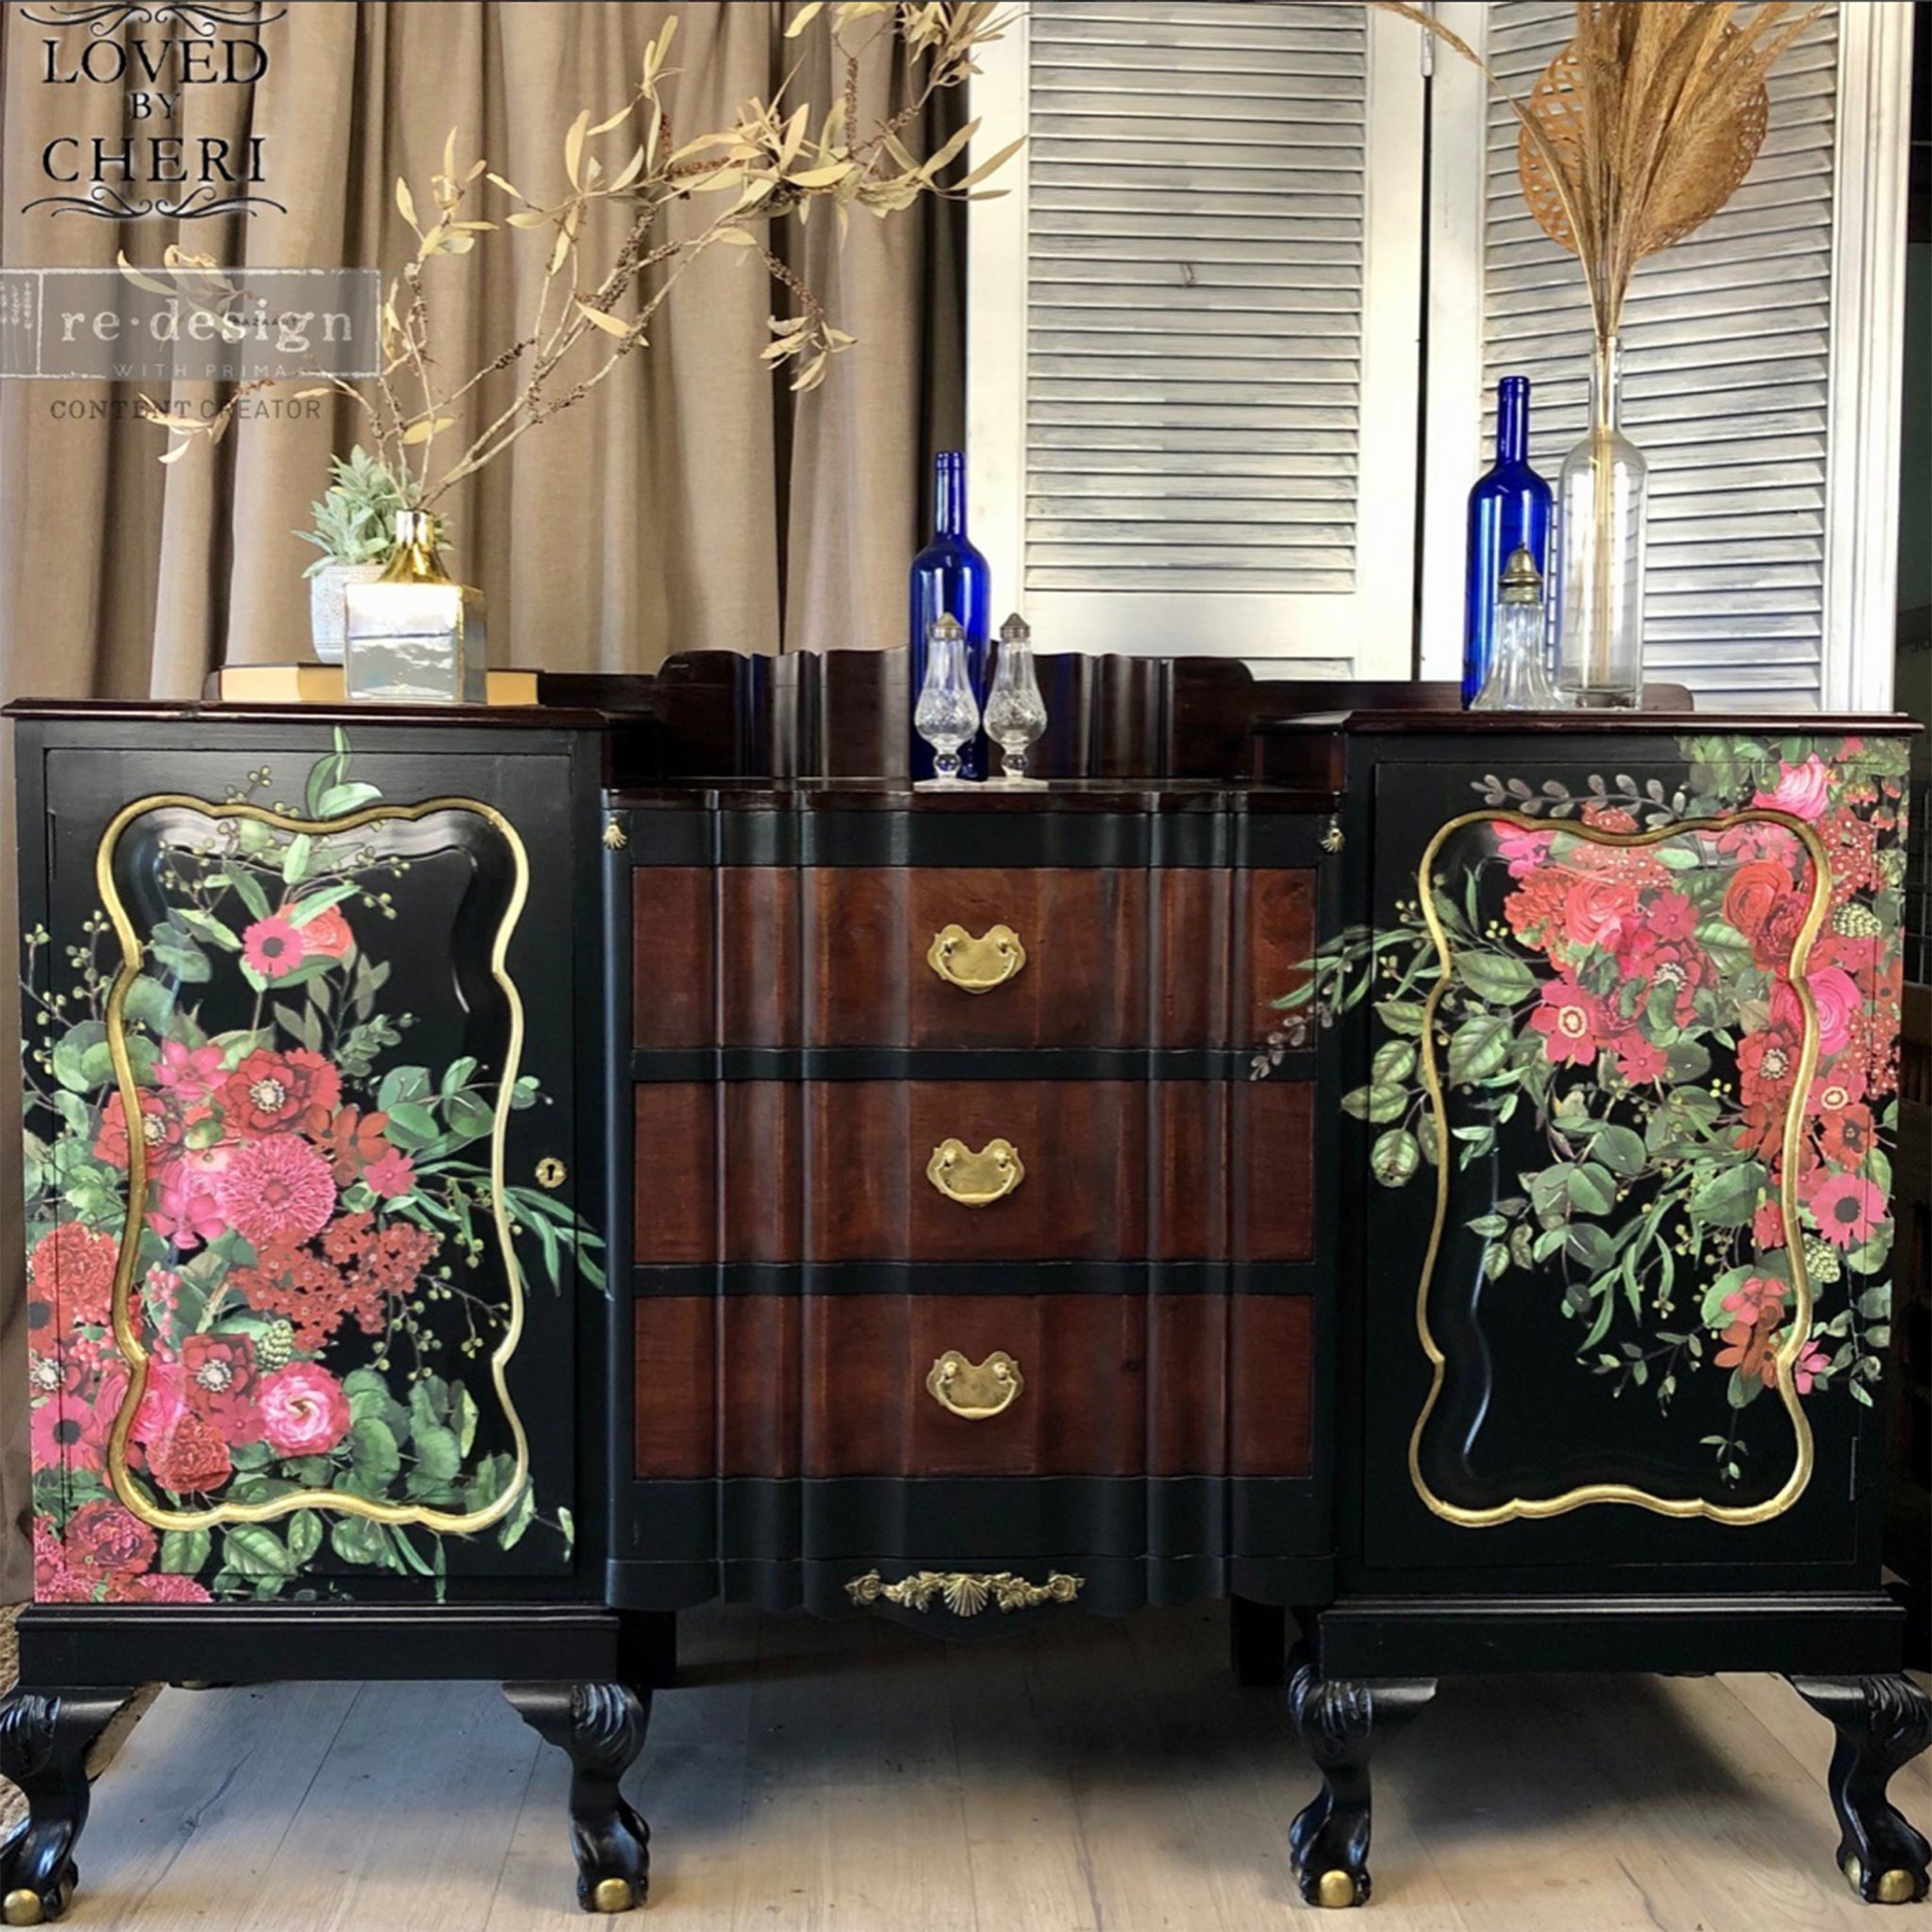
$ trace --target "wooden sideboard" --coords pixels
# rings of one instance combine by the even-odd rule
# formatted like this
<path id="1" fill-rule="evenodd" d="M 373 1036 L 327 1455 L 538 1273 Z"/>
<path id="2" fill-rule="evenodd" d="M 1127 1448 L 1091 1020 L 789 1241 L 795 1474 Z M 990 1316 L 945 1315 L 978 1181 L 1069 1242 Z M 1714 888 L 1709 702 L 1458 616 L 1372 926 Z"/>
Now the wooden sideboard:
<path id="1" fill-rule="evenodd" d="M 1045 792 L 913 792 L 904 781 L 903 657 L 841 652 L 824 659 L 675 659 L 657 679 L 551 678 L 523 712 L 19 705 L 30 1339 L 37 1602 L 21 1619 L 22 1685 L 0 1707 L 0 1768 L 28 1792 L 30 1821 L 0 1852 L 0 1912 L 13 1924 L 58 1915 L 71 1897 L 89 1743 L 145 1680 L 458 1674 L 504 1680 L 516 1708 L 570 1755 L 579 1902 L 613 1911 L 642 1901 L 648 1832 L 619 1789 L 675 1663 L 675 1614 L 719 1595 L 980 1639 L 1036 1619 L 1222 1596 L 1243 1678 L 1279 1683 L 1323 1781 L 1291 1832 L 1300 1890 L 1311 1904 L 1367 1902 L 1371 1753 L 1450 1674 L 1528 1669 L 1779 1671 L 1838 1727 L 1832 1779 L 1846 1877 L 1870 1901 L 1924 1896 L 1928 1847 L 1883 1796 L 1888 1774 L 1932 1740 L 1932 1706 L 1901 1671 L 1902 1612 L 1880 1587 L 1906 724 L 1897 719 L 1466 718 L 1439 691 L 1265 685 L 1223 663 L 1049 658 Z"/>

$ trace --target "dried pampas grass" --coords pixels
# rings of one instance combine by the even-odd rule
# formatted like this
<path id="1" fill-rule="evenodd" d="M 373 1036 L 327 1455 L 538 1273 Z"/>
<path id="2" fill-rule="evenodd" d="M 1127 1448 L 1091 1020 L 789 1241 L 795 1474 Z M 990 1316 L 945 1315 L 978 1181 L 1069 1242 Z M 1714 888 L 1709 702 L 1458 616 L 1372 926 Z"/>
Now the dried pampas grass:
<path id="1" fill-rule="evenodd" d="M 1767 130 L 1766 75 L 1778 58 L 1824 9 L 1774 0 L 1747 11 L 1729 0 L 1578 0 L 1575 38 L 1554 58 L 1525 102 L 1512 97 L 1471 46 L 1417 6 L 1374 0 L 1434 34 L 1480 69 L 1520 119 L 1519 173 L 1527 204 L 1551 240 L 1577 257 L 1588 285 L 1596 334 L 1603 342 L 1616 335 L 1632 273 L 1640 261 L 1687 236 L 1724 206 L 1748 174 Z"/>

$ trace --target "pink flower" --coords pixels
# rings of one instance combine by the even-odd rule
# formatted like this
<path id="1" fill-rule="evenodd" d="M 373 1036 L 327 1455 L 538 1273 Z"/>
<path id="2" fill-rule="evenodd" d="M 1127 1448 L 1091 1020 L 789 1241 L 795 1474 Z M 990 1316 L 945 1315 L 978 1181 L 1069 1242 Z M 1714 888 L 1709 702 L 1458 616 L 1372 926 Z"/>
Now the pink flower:
<path id="1" fill-rule="evenodd" d="M 1495 822 L 1491 828 L 1495 840 L 1498 856 L 1507 861 L 1510 877 L 1520 879 L 1538 867 L 1548 858 L 1555 833 L 1545 830 L 1531 830 L 1505 822 Z"/>
<path id="2" fill-rule="evenodd" d="M 1784 810 L 1808 822 L 1816 822 L 1827 808 L 1830 787 L 1830 772 L 1815 752 L 1801 764 L 1781 763 L 1779 779 L 1772 791 L 1757 791 L 1753 799 L 1754 806 Z"/>
<path id="3" fill-rule="evenodd" d="M 1746 1325 L 1758 1325 L 1768 1321 L 1774 1322 L 1781 1311 L 1786 1288 L 1779 1279 L 1768 1276 L 1750 1276 L 1737 1289 L 1723 1298 L 1722 1307 Z"/>
<path id="4" fill-rule="evenodd" d="M 65 1470 L 100 1470 L 105 1460 L 105 1439 L 95 1425 L 95 1406 L 72 1394 L 56 1394 L 33 1409 L 30 1433 L 32 1461 L 37 1470 L 55 1472 Z"/>
<path id="5" fill-rule="evenodd" d="M 185 1374 L 179 1362 L 158 1355 L 147 1363 L 143 1391 L 130 1431 L 133 1441 L 145 1446 L 166 1437 L 189 1411 Z"/>
<path id="6" fill-rule="evenodd" d="M 246 1336 L 221 1336 L 198 1333 L 188 1336 L 181 1345 L 180 1361 L 183 1393 L 189 1405 L 213 1424 L 231 1445 L 260 1441 L 260 1423 L 254 1397 L 255 1368 L 253 1343 Z"/>
<path id="7" fill-rule="evenodd" d="M 1611 1043 L 1616 1054 L 1619 1075 L 1632 1086 L 1652 1084 L 1662 1077 L 1668 1067 L 1667 1055 L 1633 1027 L 1616 1037 Z"/>
<path id="8" fill-rule="evenodd" d="M 229 1164 L 216 1183 L 216 1198 L 228 1222 L 258 1249 L 277 1241 L 300 1241 L 317 1233 L 328 1220 L 336 1201 L 336 1188 L 326 1160 L 306 1141 L 293 1134 L 277 1134 L 248 1141 L 234 1150 Z"/>
<path id="9" fill-rule="evenodd" d="M 302 931 L 278 914 L 250 924 L 243 933 L 243 955 L 246 964 L 264 979 L 278 979 L 292 972 L 304 958 L 305 944 Z"/>
<path id="10" fill-rule="evenodd" d="M 413 1161 L 406 1155 L 392 1147 L 363 1170 L 362 1178 L 378 1196 L 392 1199 L 408 1194 L 413 1187 Z"/>
<path id="11" fill-rule="evenodd" d="M 1811 1391 L 1815 1379 L 1828 1371 L 1828 1360 L 1815 1339 L 1807 1339 L 1792 1366 L 1793 1383 L 1800 1396 L 1808 1395 Z"/>
<path id="12" fill-rule="evenodd" d="M 1753 1236 L 1756 1245 L 1761 1250 L 1780 1249 L 1786 1245 L 1783 1216 L 1779 1201 L 1775 1197 L 1760 1202 L 1754 1216 Z"/>
<path id="13" fill-rule="evenodd" d="M 1685 894 L 1674 891 L 1657 895 L 1642 913 L 1642 929 L 1657 941 L 1688 941 L 1693 937 L 1698 919 L 1696 908 Z"/>
<path id="14" fill-rule="evenodd" d="M 1827 1173 L 1807 1195 L 1806 1203 L 1824 1240 L 1845 1251 L 1868 1241 L 1887 1216 L 1886 1193 L 1870 1180 L 1856 1174 Z"/>
<path id="15" fill-rule="evenodd" d="M 1565 974 L 1543 985 L 1540 992 L 1541 1006 L 1531 1018 L 1531 1025 L 1544 1035 L 1546 1053 L 1551 1062 L 1591 1065 L 1599 1052 L 1603 1014 L 1597 1000 Z"/>
<path id="16" fill-rule="evenodd" d="M 49 1516 L 37 1516 L 34 1521 L 33 1554 L 35 1575 L 35 1601 L 42 1603 L 68 1603 L 91 1601 L 97 1579 L 83 1578 L 71 1568 L 57 1523 Z"/>
<path id="17" fill-rule="evenodd" d="M 170 1091 L 184 1104 L 205 1101 L 222 1080 L 223 1049 L 213 1045 L 192 1047 L 174 1040 L 163 1041 L 154 1077 L 158 1086 Z"/>
<path id="18" fill-rule="evenodd" d="M 322 1455 L 334 1448 L 348 1431 L 351 1420 L 349 1405 L 336 1377 L 315 1363 L 293 1362 L 263 1380 L 259 1387 L 259 1407 L 266 1439 L 273 1448 L 284 1456 Z"/>
<path id="19" fill-rule="evenodd" d="M 190 1250 L 225 1233 L 228 1224 L 216 1191 L 218 1181 L 230 1163 L 233 1151 L 225 1146 L 190 1151 L 166 1163 L 154 1178 L 147 1217 L 149 1226 L 178 1251 Z"/>
<path id="20" fill-rule="evenodd" d="M 1848 1065 L 1821 1070 L 1811 1086 L 1807 1098 L 1807 1112 L 1827 1116 L 1842 1112 L 1848 1108 L 1863 1100 L 1866 1091 L 1866 1074 L 1857 1066 Z"/>
<path id="21" fill-rule="evenodd" d="M 1828 1059 L 1841 1053 L 1849 1042 L 1853 1020 L 1864 1010 L 1865 1000 L 1855 979 L 1840 967 L 1806 973 L 1804 980 L 1811 994 L 1818 1020 L 1820 1054 Z M 1772 1002 L 1773 1022 L 1787 1027 L 1793 1035 L 1801 1034 L 1802 1008 L 1790 982 L 1779 978 Z"/>

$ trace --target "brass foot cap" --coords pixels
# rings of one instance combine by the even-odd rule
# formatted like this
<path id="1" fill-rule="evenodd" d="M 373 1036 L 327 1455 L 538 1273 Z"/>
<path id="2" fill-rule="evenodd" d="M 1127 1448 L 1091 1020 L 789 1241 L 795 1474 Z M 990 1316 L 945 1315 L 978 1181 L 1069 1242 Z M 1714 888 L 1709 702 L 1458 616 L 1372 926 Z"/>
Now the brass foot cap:
<path id="1" fill-rule="evenodd" d="M 1911 1903 L 1917 1894 L 1917 1881 L 1914 1873 L 1904 1869 L 1892 1869 L 1882 1874 L 1875 1884 L 1874 1894 L 1876 1902 L 1889 1905 Z"/>
<path id="2" fill-rule="evenodd" d="M 28 1926 L 40 1924 L 44 1917 L 42 1903 L 39 1894 L 27 1889 L 17 1889 L 7 1893 L 0 1905 L 0 1918 L 7 1926 Z"/>
<path id="3" fill-rule="evenodd" d="M 591 1909 L 601 1913 L 612 1914 L 630 1910 L 638 1902 L 636 1892 L 630 1881 L 621 1877 L 609 1877 L 598 1882 L 591 1891 Z"/>
<path id="4" fill-rule="evenodd" d="M 1322 1907 L 1338 1908 L 1353 1907 L 1357 1902 L 1357 1885 L 1353 1874 L 1338 1867 L 1323 1873 L 1318 1879 L 1316 1903 Z"/>

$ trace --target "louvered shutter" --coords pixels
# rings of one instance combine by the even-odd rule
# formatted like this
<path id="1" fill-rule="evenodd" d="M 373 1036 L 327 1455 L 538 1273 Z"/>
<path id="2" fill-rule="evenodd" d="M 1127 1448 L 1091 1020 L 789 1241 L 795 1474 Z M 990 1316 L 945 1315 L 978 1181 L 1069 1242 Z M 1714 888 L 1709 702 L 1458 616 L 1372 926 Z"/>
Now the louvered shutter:
<path id="1" fill-rule="evenodd" d="M 1028 142 L 1005 200 L 976 204 L 973 215 L 970 464 L 977 530 L 994 566 L 996 604 L 1021 603 L 1047 647 L 1230 654 L 1330 670 L 1403 676 L 1410 667 L 1421 193 L 1421 80 L 1412 27 L 1351 5 L 1183 0 L 1034 0 L 974 85 L 982 152 L 1019 131 Z"/>
<path id="2" fill-rule="evenodd" d="M 1687 240 L 1638 267 L 1623 318 L 1624 427 L 1651 461 L 1646 591 L 1646 673 L 1690 686 L 1702 706 L 1804 709 L 1852 696 L 1844 665 L 1827 675 L 1834 632 L 1845 629 L 1857 587 L 1832 583 L 1834 522 L 1855 514 L 1840 469 L 1869 470 L 1843 333 L 1846 268 L 1840 178 L 1840 33 L 1870 30 L 1830 6 L 1772 72 L 1769 134 L 1750 175 L 1724 210 Z M 1455 194 L 1455 115 L 1473 109 L 1485 125 L 1480 207 L 1466 243 L 1474 253 L 1458 281 L 1480 313 L 1480 352 L 1457 362 L 1450 305 L 1432 302 L 1431 383 L 1481 379 L 1481 443 L 1473 409 L 1431 407 L 1431 444 L 1446 422 L 1451 438 L 1430 462 L 1424 669 L 1444 673 L 1459 651 L 1460 494 L 1490 458 L 1496 379 L 1512 372 L 1532 377 L 1532 463 L 1554 483 L 1564 453 L 1584 432 L 1591 327 L 1579 267 L 1543 236 L 1520 195 L 1514 113 L 1441 53 L 1436 124 L 1450 134 L 1435 154 L 1444 191 Z M 1494 0 L 1485 8 L 1445 8 L 1447 23 L 1485 33 L 1489 63 L 1514 96 L 1526 96 L 1551 57 L 1574 34 L 1574 8 L 1558 0 Z M 1883 326 L 1874 317 L 1861 352 L 1869 357 Z"/>

